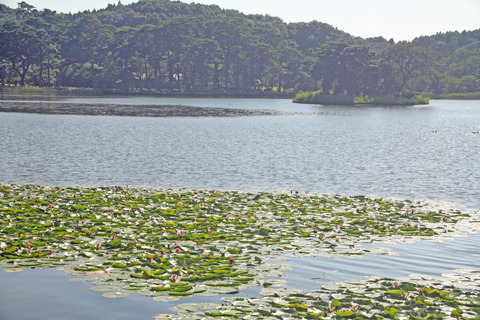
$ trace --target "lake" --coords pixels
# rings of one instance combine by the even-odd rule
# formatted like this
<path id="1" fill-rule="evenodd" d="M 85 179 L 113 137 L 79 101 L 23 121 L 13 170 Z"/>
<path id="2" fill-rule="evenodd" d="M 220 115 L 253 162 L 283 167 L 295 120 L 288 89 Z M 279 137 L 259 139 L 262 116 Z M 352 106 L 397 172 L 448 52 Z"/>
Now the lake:
<path id="1" fill-rule="evenodd" d="M 187 117 L 155 118 L 54 115 L 0 113 L 0 150 L 2 157 L 0 164 L 0 181 L 7 183 L 33 183 L 47 185 L 139 185 L 206 189 L 287 191 L 296 190 L 307 192 L 372 195 L 391 198 L 425 199 L 454 202 L 457 207 L 480 210 L 480 101 L 432 100 L 428 106 L 399 107 L 349 107 L 293 104 L 290 100 L 256 99 L 164 98 L 142 97 L 62 98 L 61 103 L 84 104 L 173 105 L 282 111 L 283 115 L 191 118 Z M 381 276 L 398 277 L 414 273 L 439 274 L 458 268 L 478 268 L 480 257 L 478 232 L 466 238 L 458 238 L 448 244 L 417 243 L 394 246 L 401 257 L 369 256 L 362 260 L 314 258 L 291 259 L 294 270 L 285 274 L 292 286 L 308 290 L 325 282 L 360 278 L 374 271 Z M 57 318 L 52 309 L 60 313 L 59 319 L 65 314 L 59 305 L 72 309 L 71 319 L 92 318 L 100 314 L 102 319 L 119 319 L 141 309 L 143 313 L 136 318 L 151 318 L 154 313 L 166 313 L 165 306 L 140 297 L 130 297 L 122 302 L 112 302 L 88 290 L 89 285 L 67 282 L 68 276 L 56 270 L 30 271 L 14 275 L 0 272 L 0 283 L 14 293 L 9 299 L 8 289 L 0 293 L 0 319 L 27 319 L 42 306 L 44 318 Z M 35 290 L 50 285 L 56 289 L 48 299 L 34 299 L 43 292 Z M 95 306 L 89 314 L 87 309 L 73 310 L 76 300 Z M 76 297 L 60 298 L 63 289 L 71 291 Z M 33 308 L 24 308 L 23 316 L 21 306 L 24 301 L 33 301 Z M 16 306 L 16 313 L 6 313 L 6 306 Z M 116 314 L 106 311 L 121 308 Z"/>
<path id="2" fill-rule="evenodd" d="M 376 107 L 330 107 L 310 105 L 297 105 L 288 100 L 161 98 L 75 98 L 72 103 L 178 104 L 199 106 L 270 109 L 298 113 L 278 116 L 218 118 L 190 118 L 186 117 L 154 118 L 44 115 L 11 113 L 0 113 L 1 155 L 0 180 L 5 182 L 62 185 L 146 185 L 191 188 L 261 190 L 294 190 L 351 195 L 362 194 L 402 198 L 424 198 L 457 202 L 468 207 L 480 209 L 480 135 L 472 132 L 480 131 L 480 101 L 447 101 L 433 100 L 429 106 L 388 108 Z"/>

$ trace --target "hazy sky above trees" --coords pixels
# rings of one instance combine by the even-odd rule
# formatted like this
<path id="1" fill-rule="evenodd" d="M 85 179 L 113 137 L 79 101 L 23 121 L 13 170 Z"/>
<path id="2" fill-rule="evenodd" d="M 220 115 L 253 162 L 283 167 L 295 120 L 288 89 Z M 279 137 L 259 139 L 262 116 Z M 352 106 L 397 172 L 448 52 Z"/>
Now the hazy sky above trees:
<path id="1" fill-rule="evenodd" d="M 438 32 L 472 30 L 480 29 L 480 0 L 404 0 L 400 1 L 370 0 L 301 0 L 289 1 L 267 0 L 197 0 L 193 2 L 205 4 L 215 4 L 226 9 L 235 9 L 248 14 L 266 14 L 279 17 L 288 22 L 307 22 L 315 20 L 329 24 L 355 36 L 367 37 L 382 36 L 388 39 L 392 38 L 396 41 L 409 40 L 422 35 L 431 35 Z M 118 0 L 85 0 L 81 1 L 51 0 L 29 0 L 25 1 L 40 10 L 47 8 L 58 12 L 73 13 L 80 11 L 105 8 L 109 3 L 118 3 Z M 12 8 L 16 8 L 19 0 L 0 0 L 0 2 Z M 139 0 L 122 0 L 122 4 L 128 4 Z M 185 0 L 181 2 L 191 3 L 193 1 Z"/>

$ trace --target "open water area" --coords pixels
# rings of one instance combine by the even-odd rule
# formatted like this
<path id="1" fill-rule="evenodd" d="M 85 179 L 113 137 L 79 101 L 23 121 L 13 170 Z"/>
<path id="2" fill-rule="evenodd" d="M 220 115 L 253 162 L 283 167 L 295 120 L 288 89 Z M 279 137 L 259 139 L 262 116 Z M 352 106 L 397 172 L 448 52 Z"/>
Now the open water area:
<path id="1" fill-rule="evenodd" d="M 432 100 L 428 106 L 396 107 L 349 107 L 293 104 L 290 100 L 258 99 L 170 98 L 141 97 L 78 97 L 59 100 L 52 103 L 90 104 L 159 105 L 179 105 L 203 108 L 226 108 L 275 111 L 279 114 L 270 114 L 228 117 L 130 117 L 91 115 L 53 115 L 0 112 L 0 181 L 4 183 L 89 186 L 128 185 L 230 190 L 335 193 L 343 195 L 365 195 L 398 199 L 436 200 L 478 215 L 480 206 L 480 101 Z M 471 230 L 469 234 L 436 242 L 425 241 L 399 244 L 374 244 L 392 249 L 397 255 L 366 254 L 360 259 L 316 257 L 289 258 L 294 269 L 283 274 L 288 286 L 309 292 L 328 282 L 353 280 L 372 275 L 394 278 L 418 274 L 436 277 L 460 269 L 480 269 L 480 230 Z M 59 270 L 29 270 L 16 274 L 0 272 L 0 319 L 151 319 L 155 314 L 166 313 L 172 305 L 154 301 L 146 297 L 134 295 L 124 299 L 105 299 L 100 293 L 90 291 L 89 283 L 69 282 L 70 276 Z M 259 295 L 259 288 L 253 288 L 239 295 Z M 30 103 L 47 103 L 42 99 L 32 99 Z M 23 101 L 21 97 L 7 97 L 11 100 Z M 219 297 L 208 300 L 219 302 Z"/>

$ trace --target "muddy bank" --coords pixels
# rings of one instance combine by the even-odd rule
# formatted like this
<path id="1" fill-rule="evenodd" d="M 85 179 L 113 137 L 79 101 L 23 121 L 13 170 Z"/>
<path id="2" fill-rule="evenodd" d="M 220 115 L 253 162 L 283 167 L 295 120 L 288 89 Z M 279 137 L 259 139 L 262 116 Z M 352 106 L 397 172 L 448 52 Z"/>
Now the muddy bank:
<path id="1" fill-rule="evenodd" d="M 150 117 L 226 117 L 249 116 L 272 115 L 280 115 L 280 112 L 273 110 L 252 110 L 244 109 L 216 108 L 196 107 L 180 105 L 129 105 L 107 104 L 84 104 L 49 102 L 12 102 L 2 101 L 0 104 L 0 112 L 16 112 L 25 113 L 52 114 L 106 116 L 127 116 Z"/>

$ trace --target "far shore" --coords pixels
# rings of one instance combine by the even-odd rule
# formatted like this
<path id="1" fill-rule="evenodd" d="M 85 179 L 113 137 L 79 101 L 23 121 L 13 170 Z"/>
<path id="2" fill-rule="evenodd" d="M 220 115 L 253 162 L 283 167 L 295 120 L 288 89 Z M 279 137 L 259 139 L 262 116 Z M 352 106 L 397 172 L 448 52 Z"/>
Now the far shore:
<path id="1" fill-rule="evenodd" d="M 27 86 L 23 87 L 4 87 L 0 86 L 0 96 L 3 94 L 7 95 L 36 96 L 68 97 L 77 96 L 118 96 L 135 97 L 142 96 L 179 98 L 177 97 L 194 98 L 244 98 L 267 99 L 293 99 L 297 93 L 293 91 L 284 92 L 268 91 L 232 92 L 217 91 L 205 92 L 184 92 L 174 91 L 162 92 L 151 90 L 129 91 L 128 92 L 122 91 L 106 90 L 86 88 L 64 88 L 42 87 Z"/>

